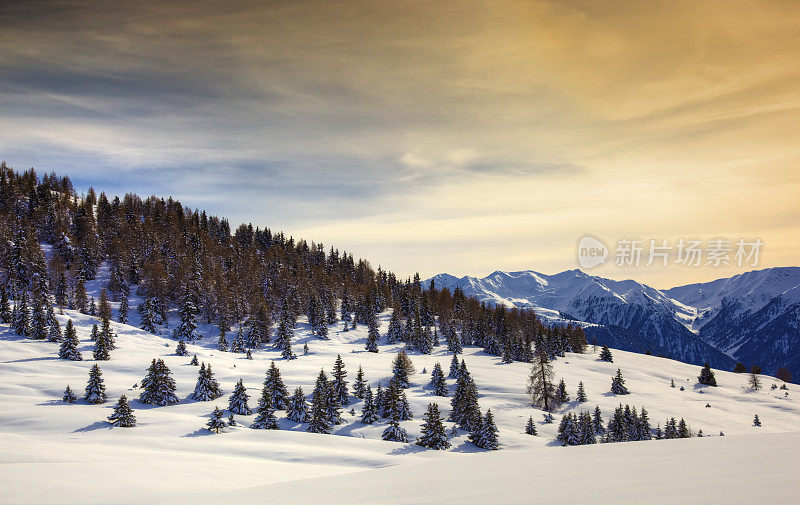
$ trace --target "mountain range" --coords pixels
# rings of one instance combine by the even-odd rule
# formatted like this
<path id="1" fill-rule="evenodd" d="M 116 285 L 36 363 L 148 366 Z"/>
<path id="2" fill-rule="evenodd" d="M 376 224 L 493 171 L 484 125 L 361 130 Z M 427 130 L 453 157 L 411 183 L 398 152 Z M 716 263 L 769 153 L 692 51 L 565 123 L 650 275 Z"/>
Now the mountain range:
<path id="1" fill-rule="evenodd" d="M 496 271 L 483 278 L 439 274 L 431 279 L 437 287 L 459 288 L 467 295 L 488 303 L 534 309 L 546 322 L 561 323 L 572 321 L 584 327 L 589 341 L 637 352 L 647 352 L 697 364 L 708 361 L 713 367 L 731 369 L 737 360 L 747 366 L 760 365 L 766 373 L 774 373 L 778 367 L 786 366 L 796 378 L 800 373 L 800 267 L 777 267 L 749 272 L 704 283 L 691 284 L 662 290 L 631 280 L 618 281 L 588 274 L 578 269 L 549 275 L 530 270 L 513 272 Z"/>

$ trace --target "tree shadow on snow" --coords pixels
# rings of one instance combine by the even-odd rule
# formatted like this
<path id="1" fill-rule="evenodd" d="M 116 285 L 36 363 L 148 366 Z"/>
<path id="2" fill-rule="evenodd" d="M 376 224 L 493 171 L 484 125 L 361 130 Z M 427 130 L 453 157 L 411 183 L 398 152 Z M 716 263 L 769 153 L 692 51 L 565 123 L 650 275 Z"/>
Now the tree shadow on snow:
<path id="1" fill-rule="evenodd" d="M 206 428 L 198 428 L 198 429 L 191 433 L 187 433 L 186 435 L 183 435 L 183 437 L 200 437 L 204 436 L 215 435 L 215 433 L 213 433 Z"/>
<path id="2" fill-rule="evenodd" d="M 110 430 L 113 426 L 109 422 L 105 421 L 97 421 L 83 428 L 79 428 L 73 431 L 73 433 L 88 432 L 97 430 L 102 429 L 108 429 Z"/>
<path id="3" fill-rule="evenodd" d="M 53 361 L 62 359 L 57 357 L 51 356 L 47 356 L 43 357 L 27 358 L 7 361 L 2 362 L 4 363 L 22 363 L 26 362 L 47 361 Z"/>
<path id="4" fill-rule="evenodd" d="M 409 442 L 400 447 L 392 450 L 389 454 L 392 455 L 401 455 L 418 453 L 423 452 L 428 450 L 427 448 L 420 446 L 413 442 Z"/>

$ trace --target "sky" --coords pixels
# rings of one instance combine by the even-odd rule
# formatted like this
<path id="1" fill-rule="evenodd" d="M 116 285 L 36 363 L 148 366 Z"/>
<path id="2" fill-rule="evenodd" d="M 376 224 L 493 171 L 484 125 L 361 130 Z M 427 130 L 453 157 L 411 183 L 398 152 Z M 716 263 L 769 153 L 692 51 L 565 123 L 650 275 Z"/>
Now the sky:
<path id="1" fill-rule="evenodd" d="M 4 1 L 0 7 L 0 157 L 15 169 L 68 174 L 80 190 L 92 186 L 107 193 L 175 196 L 185 204 L 223 216 L 333 246 L 403 275 L 485 275 L 495 270 L 536 270 L 547 274 L 577 267 L 577 243 L 587 233 L 612 247 L 611 261 L 588 272 L 617 279 L 632 278 L 661 288 L 733 275 L 750 269 L 800 264 L 800 1 L 567 0 L 563 1 L 371 1 L 109 2 L 105 1 Z M 758 266 L 681 266 L 670 256 L 668 267 L 613 264 L 615 243 L 626 238 L 675 244 L 682 238 L 708 242 L 717 238 L 762 240 Z"/>

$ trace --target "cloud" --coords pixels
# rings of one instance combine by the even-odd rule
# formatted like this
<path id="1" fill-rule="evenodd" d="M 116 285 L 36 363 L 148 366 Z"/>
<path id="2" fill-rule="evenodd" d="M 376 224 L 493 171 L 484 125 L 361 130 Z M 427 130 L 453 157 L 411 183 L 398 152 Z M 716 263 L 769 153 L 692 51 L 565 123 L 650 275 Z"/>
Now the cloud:
<path id="1" fill-rule="evenodd" d="M 71 173 L 79 187 L 173 195 L 238 221 L 251 221 L 374 254 L 373 262 L 404 271 L 476 273 L 502 268 L 571 268 L 573 240 L 588 231 L 610 240 L 625 234 L 765 233 L 774 247 L 764 259 L 775 264 L 792 263 L 797 246 L 796 222 L 800 147 L 798 139 L 800 10 L 795 2 L 558 1 L 330 2 L 312 0 L 178 3 L 146 1 L 124 4 L 83 0 L 7 2 L 0 13 L 0 114 L 7 125 L 0 137 L 0 154 L 13 165 Z"/>

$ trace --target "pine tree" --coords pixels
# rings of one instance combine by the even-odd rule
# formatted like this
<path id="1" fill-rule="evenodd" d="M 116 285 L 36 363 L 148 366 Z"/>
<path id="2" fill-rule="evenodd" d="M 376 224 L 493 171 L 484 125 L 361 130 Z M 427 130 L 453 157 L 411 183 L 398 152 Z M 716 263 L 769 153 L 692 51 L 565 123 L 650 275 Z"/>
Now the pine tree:
<path id="1" fill-rule="evenodd" d="M 678 438 L 689 438 L 690 436 L 690 432 L 687 424 L 683 418 L 682 417 L 680 421 L 678 424 L 678 428 L 677 432 Z"/>
<path id="2" fill-rule="evenodd" d="M 84 400 L 90 404 L 99 404 L 106 401 L 107 397 L 101 371 L 98 365 L 94 364 L 91 368 L 89 373 L 89 377 L 85 391 Z"/>
<path id="3" fill-rule="evenodd" d="M 288 407 L 289 396 L 288 391 L 282 379 L 280 371 L 273 361 L 267 371 L 264 383 L 264 386 L 268 388 L 273 401 L 273 405 L 276 410 L 284 410 Z"/>
<path id="4" fill-rule="evenodd" d="M 12 313 L 8 297 L 6 290 L 4 286 L 0 286 L 0 323 L 8 324 L 12 322 Z"/>
<path id="5" fill-rule="evenodd" d="M 190 365 L 193 366 L 199 366 L 199 361 L 197 355 L 195 354 L 190 362 Z"/>
<path id="6" fill-rule="evenodd" d="M 450 378 L 457 378 L 460 369 L 458 357 L 455 353 L 451 360 L 448 376 Z"/>
<path id="7" fill-rule="evenodd" d="M 565 414 L 562 418 L 558 431 L 557 439 L 563 443 L 561 444 L 565 446 L 572 445 L 579 445 L 580 439 L 580 434 L 576 420 L 573 414 Z"/>
<path id="8" fill-rule="evenodd" d="M 399 425 L 399 419 L 395 416 L 390 420 L 389 425 L 385 429 L 382 434 L 382 439 L 388 441 L 402 442 L 404 443 L 408 442 L 408 436 L 406 430 Z"/>
<path id="9" fill-rule="evenodd" d="M 62 396 L 62 400 L 67 403 L 74 403 L 77 399 L 77 398 L 73 391 L 68 384 Z"/>
<path id="10" fill-rule="evenodd" d="M 596 434 L 602 434 L 606 432 L 603 422 L 601 410 L 598 405 L 596 406 L 593 413 L 592 420 L 594 430 Z"/>
<path id="11" fill-rule="evenodd" d="M 674 417 L 669 419 L 665 422 L 664 437 L 666 439 L 672 439 L 677 438 L 677 423 Z"/>
<path id="12" fill-rule="evenodd" d="M 303 423 L 309 421 L 309 417 L 308 406 L 303 391 L 301 387 L 297 387 L 291 399 L 287 408 L 287 419 L 288 419 L 294 422 Z"/>
<path id="13" fill-rule="evenodd" d="M 359 399 L 364 399 L 365 392 L 367 387 L 368 387 L 367 382 L 364 377 L 364 373 L 362 368 L 360 364 L 357 373 L 356 378 L 353 385 L 353 396 Z"/>
<path id="14" fill-rule="evenodd" d="M 617 395 L 623 395 L 630 393 L 624 385 L 625 382 L 622 376 L 621 370 L 619 367 L 616 376 L 612 379 L 611 392 Z"/>
<path id="15" fill-rule="evenodd" d="M 535 423 L 532 416 L 530 416 L 527 422 L 525 430 L 525 433 L 529 435 L 535 436 L 537 435 L 537 431 Z"/>
<path id="16" fill-rule="evenodd" d="M 717 386 L 717 384 L 714 373 L 711 368 L 708 362 L 706 362 L 703 367 L 699 376 L 698 377 L 698 383 L 709 386 Z"/>
<path id="17" fill-rule="evenodd" d="M 578 419 L 579 443 L 581 445 L 588 445 L 597 443 L 591 414 L 587 411 L 584 411 L 579 414 Z"/>
<path id="18" fill-rule="evenodd" d="M 245 353 L 245 344 L 242 329 L 240 325 L 237 330 L 236 335 L 230 347 L 230 351 L 236 353 L 241 354 Z"/>
<path id="19" fill-rule="evenodd" d="M 588 401 L 588 399 L 586 395 L 584 385 L 582 381 L 580 381 L 579 384 L 576 400 L 581 403 Z"/>
<path id="20" fill-rule="evenodd" d="M 387 344 L 395 344 L 399 340 L 403 340 L 403 332 L 397 310 L 393 310 L 391 318 L 389 324 L 387 335 Z"/>
<path id="21" fill-rule="evenodd" d="M 371 389 L 369 385 L 367 385 L 365 390 L 364 397 L 364 403 L 362 408 L 361 423 L 366 424 L 372 424 L 378 420 L 377 410 L 376 407 Z"/>
<path id="22" fill-rule="evenodd" d="M 463 361 L 462 360 L 461 370 L 456 382 L 456 385 L 451 403 L 452 408 L 451 413 L 450 420 L 458 423 L 461 428 L 468 431 L 474 431 L 480 422 L 481 416 L 480 410 L 478 404 L 478 393 L 477 388 Z"/>
<path id="23" fill-rule="evenodd" d="M 176 346 L 176 355 L 181 356 L 188 356 L 188 351 L 184 340 L 179 340 Z"/>
<path id="24" fill-rule="evenodd" d="M 128 321 L 129 303 L 128 298 L 124 293 L 120 302 L 118 313 L 118 323 L 126 324 Z"/>
<path id="25" fill-rule="evenodd" d="M 257 415 L 250 427 L 254 429 L 279 429 L 278 421 L 275 415 L 274 402 L 269 388 L 266 383 L 262 389 L 262 393 L 257 408 Z"/>
<path id="26" fill-rule="evenodd" d="M 664 435 L 660 425 L 660 423 L 659 423 L 655 431 L 655 438 L 656 440 L 660 440 L 664 438 Z"/>
<path id="27" fill-rule="evenodd" d="M 414 366 L 404 350 L 401 350 L 398 354 L 393 362 L 393 375 L 392 382 L 404 389 L 409 387 L 410 376 L 414 373 Z"/>
<path id="28" fill-rule="evenodd" d="M 82 356 L 78 348 L 80 343 L 77 337 L 76 331 L 70 318 L 67 322 L 63 339 L 59 349 L 59 358 L 77 361 L 82 360 Z"/>
<path id="29" fill-rule="evenodd" d="M 114 407 L 114 412 L 108 418 L 112 425 L 118 427 L 134 427 L 136 424 L 136 418 L 133 413 L 133 411 L 125 395 L 121 395 L 117 403 Z"/>
<path id="30" fill-rule="evenodd" d="M 110 330 L 106 331 L 98 331 L 97 324 L 93 325 L 92 334 L 95 335 L 94 339 L 95 343 L 93 351 L 93 358 L 96 360 L 110 360 L 110 350 L 112 346 Z"/>
<path id="31" fill-rule="evenodd" d="M 602 348 L 601 352 L 599 356 L 600 360 L 608 362 L 613 362 L 613 357 L 611 352 L 607 345 L 603 345 Z"/>
<path id="32" fill-rule="evenodd" d="M 139 306 L 139 310 L 141 318 L 141 329 L 150 333 L 159 333 L 156 324 L 155 313 L 153 309 L 154 300 L 147 297 Z"/>
<path id="33" fill-rule="evenodd" d="M 438 407 L 437 403 L 430 403 L 424 416 L 424 421 L 421 427 L 421 435 L 416 442 L 417 445 L 428 448 L 438 450 L 448 449 L 450 446 Z"/>
<path id="34" fill-rule="evenodd" d="M 368 326 L 368 335 L 366 340 L 365 347 L 367 351 L 375 353 L 379 352 L 378 344 L 378 340 L 380 336 L 376 318 L 373 314 L 369 319 Z"/>
<path id="35" fill-rule="evenodd" d="M 191 341 L 199 338 L 197 327 L 196 317 L 199 311 L 196 306 L 192 291 L 188 286 L 185 290 L 180 303 L 179 316 L 180 323 L 175 330 L 175 334 L 177 338 Z"/>
<path id="36" fill-rule="evenodd" d="M 172 377 L 169 369 L 161 359 L 154 359 L 148 370 L 148 374 L 142 382 L 142 387 L 144 390 L 139 397 L 139 401 L 146 404 L 152 404 L 162 406 L 179 403 L 179 400 L 175 393 L 176 389 L 175 381 Z"/>
<path id="37" fill-rule="evenodd" d="M 244 415 L 250 415 L 252 412 L 248 404 L 249 395 L 247 394 L 245 386 L 243 384 L 243 380 L 240 378 L 235 387 L 234 390 L 229 399 L 228 411 L 235 414 Z"/>
<path id="38" fill-rule="evenodd" d="M 226 332 L 224 327 L 220 327 L 220 331 L 216 347 L 218 351 L 227 352 L 228 350 L 228 342 L 226 336 Z"/>
<path id="39" fill-rule="evenodd" d="M 749 387 L 753 390 L 760 390 L 761 388 L 761 381 L 758 375 L 755 371 L 751 371 L 748 381 Z"/>
<path id="40" fill-rule="evenodd" d="M 215 407 L 215 409 L 212 413 L 209 421 L 206 426 L 210 432 L 218 434 L 227 426 L 226 422 L 222 419 L 223 415 L 223 411 L 218 408 L 220 407 Z"/>
<path id="41" fill-rule="evenodd" d="M 337 355 L 332 374 L 332 393 L 340 405 L 347 405 L 349 402 L 349 396 L 348 383 L 345 379 L 347 372 L 341 356 Z"/>
<path id="42" fill-rule="evenodd" d="M 191 394 L 191 398 L 198 401 L 210 401 L 220 397 L 222 394 L 218 381 L 214 377 L 210 363 L 207 367 L 204 362 L 200 368 L 194 392 Z"/>
<path id="43" fill-rule="evenodd" d="M 560 404 L 566 403 L 570 401 L 570 398 L 566 386 L 564 379 L 562 378 L 556 390 L 556 401 Z"/>
<path id="44" fill-rule="evenodd" d="M 311 416 L 307 431 L 313 433 L 331 433 L 333 426 L 329 416 L 329 404 L 328 381 L 323 369 L 321 371 L 316 381 L 312 397 Z"/>
<path id="45" fill-rule="evenodd" d="M 647 410 L 642 406 L 638 422 L 638 435 L 637 440 L 648 440 L 652 439 L 651 428 Z"/>
<path id="46" fill-rule="evenodd" d="M 434 366 L 431 375 L 431 386 L 433 390 L 433 394 L 437 396 L 448 397 L 448 391 L 446 383 L 441 365 L 437 362 Z"/>
<path id="47" fill-rule="evenodd" d="M 761 427 L 762 425 L 758 415 L 756 414 L 754 417 L 753 422 L 753 426 L 757 427 Z"/>
<path id="48" fill-rule="evenodd" d="M 553 380 L 552 366 L 544 349 L 537 346 L 528 383 L 528 392 L 531 396 L 533 406 L 541 408 L 546 411 L 551 411 L 556 409 L 559 405 L 558 400 L 552 380 Z"/>

